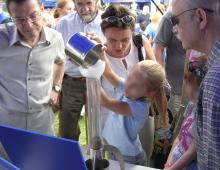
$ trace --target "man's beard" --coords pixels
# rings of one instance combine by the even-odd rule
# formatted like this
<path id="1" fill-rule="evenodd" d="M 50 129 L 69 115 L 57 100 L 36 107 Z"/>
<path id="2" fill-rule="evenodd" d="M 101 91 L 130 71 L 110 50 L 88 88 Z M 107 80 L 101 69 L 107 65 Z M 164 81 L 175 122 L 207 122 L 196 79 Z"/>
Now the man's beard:
<path id="1" fill-rule="evenodd" d="M 86 15 L 80 15 L 81 19 L 85 22 L 88 23 L 95 19 L 95 18 L 97 14 L 97 12 L 94 12 L 94 13 Z"/>

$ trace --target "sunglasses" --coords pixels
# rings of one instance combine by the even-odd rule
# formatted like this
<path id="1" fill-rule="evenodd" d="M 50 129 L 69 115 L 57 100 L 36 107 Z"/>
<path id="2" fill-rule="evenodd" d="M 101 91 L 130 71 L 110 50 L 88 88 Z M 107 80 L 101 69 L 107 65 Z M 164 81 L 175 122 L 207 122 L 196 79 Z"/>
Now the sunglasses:
<path id="1" fill-rule="evenodd" d="M 198 67 L 196 63 L 198 62 L 193 61 L 195 62 L 189 62 L 188 65 L 188 71 L 192 73 L 201 78 L 204 78 L 206 74 L 207 70 L 206 72 L 205 68 Z"/>
<path id="2" fill-rule="evenodd" d="M 199 9 L 199 8 L 192 8 L 194 9 L 190 9 L 186 10 L 175 16 L 170 17 L 170 19 L 172 23 L 173 26 L 178 25 L 180 21 L 179 17 L 185 13 L 191 11 Z M 202 8 L 200 9 L 202 9 L 207 12 L 213 13 L 214 11 L 210 9 Z"/>
<path id="3" fill-rule="evenodd" d="M 115 16 L 111 16 L 107 18 L 102 19 L 102 21 L 103 21 L 113 24 L 118 23 L 122 23 L 128 25 L 132 23 L 135 19 L 133 16 L 128 15 L 126 16 L 125 16 L 121 18 Z"/>

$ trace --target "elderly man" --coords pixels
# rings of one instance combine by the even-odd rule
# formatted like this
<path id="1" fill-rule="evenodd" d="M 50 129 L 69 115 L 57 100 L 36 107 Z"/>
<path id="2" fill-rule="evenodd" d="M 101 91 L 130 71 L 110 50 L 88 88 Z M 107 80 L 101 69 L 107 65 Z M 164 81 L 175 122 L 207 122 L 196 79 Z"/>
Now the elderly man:
<path id="1" fill-rule="evenodd" d="M 62 137 L 71 139 L 78 140 L 80 133 L 79 124 L 78 124 L 82 108 L 85 103 L 86 91 L 86 81 L 79 72 L 78 67 L 67 58 L 67 62 L 62 88 L 62 101 L 61 105 L 62 105 L 59 117 L 60 122 L 59 127 L 59 132 Z M 98 0 L 74 0 L 76 12 L 74 12 L 64 17 L 58 24 L 56 28 L 62 35 L 66 44 L 68 40 L 73 34 L 79 32 L 92 32 L 102 37 L 102 32 L 100 27 L 101 19 L 101 14 L 98 8 Z"/>
<path id="2" fill-rule="evenodd" d="M 212 170 L 212 169 L 219 170 L 220 168 L 220 66 L 220 4 L 220 0 L 193 0 L 195 1 L 187 0 L 173 0 L 173 10 L 174 16 L 172 19 L 173 24 L 175 25 L 175 29 L 179 35 L 182 42 L 184 48 L 189 49 L 194 49 L 205 53 L 209 55 L 208 59 L 207 66 L 208 71 L 201 85 L 198 99 L 196 119 L 196 135 L 197 153 L 198 165 L 199 169 L 203 169 Z"/>
<path id="3" fill-rule="evenodd" d="M 51 106 L 52 105 L 56 104 L 59 91 L 64 71 L 65 61 L 64 44 L 61 35 L 54 30 L 43 26 L 44 22 L 42 16 L 43 8 L 41 5 L 39 0 L 7 0 L 7 6 L 8 10 L 14 22 L 13 24 L 5 24 L 0 26 L 0 77 L 0 123 L 10 125 L 16 127 L 37 131 L 42 133 L 53 134 L 52 124 L 53 120 L 53 112 Z M 56 69 L 53 68 L 56 64 Z"/>

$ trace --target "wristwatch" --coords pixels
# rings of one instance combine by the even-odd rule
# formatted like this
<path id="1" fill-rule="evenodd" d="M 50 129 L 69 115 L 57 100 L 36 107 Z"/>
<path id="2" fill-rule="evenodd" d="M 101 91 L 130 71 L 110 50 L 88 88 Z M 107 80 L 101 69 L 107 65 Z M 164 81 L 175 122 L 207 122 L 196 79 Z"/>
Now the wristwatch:
<path id="1" fill-rule="evenodd" d="M 61 87 L 58 85 L 53 85 L 53 88 L 52 89 L 56 92 L 58 93 L 61 92 Z"/>

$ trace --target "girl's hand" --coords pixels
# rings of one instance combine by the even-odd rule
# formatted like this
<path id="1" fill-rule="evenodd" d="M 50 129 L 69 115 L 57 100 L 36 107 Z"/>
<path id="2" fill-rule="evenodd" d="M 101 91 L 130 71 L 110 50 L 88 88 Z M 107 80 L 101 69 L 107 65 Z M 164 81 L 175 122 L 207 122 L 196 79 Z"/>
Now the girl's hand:
<path id="1" fill-rule="evenodd" d="M 167 163 L 164 165 L 165 169 L 170 168 L 172 165 L 169 163 Z"/>
<path id="2" fill-rule="evenodd" d="M 166 168 L 170 168 L 172 165 L 172 158 L 169 157 L 165 165 L 163 166 Z"/>

